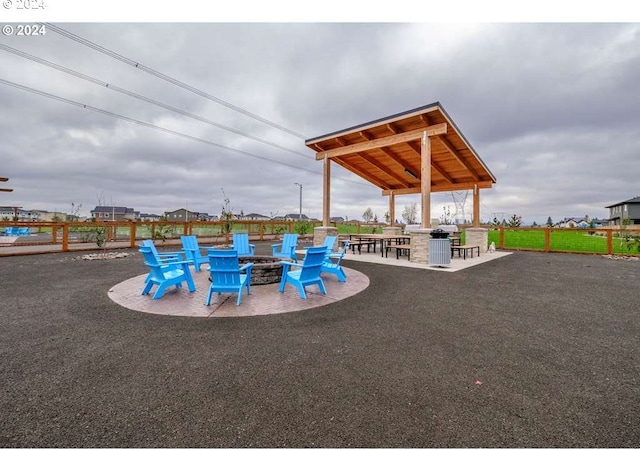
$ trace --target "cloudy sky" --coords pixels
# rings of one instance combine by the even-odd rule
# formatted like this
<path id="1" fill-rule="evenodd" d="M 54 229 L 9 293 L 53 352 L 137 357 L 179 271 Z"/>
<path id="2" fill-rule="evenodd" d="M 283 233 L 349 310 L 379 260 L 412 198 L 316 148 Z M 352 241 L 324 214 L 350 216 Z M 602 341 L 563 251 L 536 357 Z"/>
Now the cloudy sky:
<path id="1" fill-rule="evenodd" d="M 83 204 L 79 214 L 86 216 L 100 202 L 158 214 L 183 207 L 219 215 L 226 194 L 234 211 L 272 215 L 299 212 L 299 183 L 303 185 L 303 213 L 322 218 L 322 167 L 303 140 L 439 101 L 495 176 L 498 184 L 481 194 L 481 220 L 521 215 L 526 223 L 581 216 L 606 217 L 608 205 L 640 195 L 640 23 L 490 23 L 382 23 L 306 22 L 254 23 L 95 23 L 58 21 L 46 26 L 45 36 L 0 35 L 0 176 L 11 179 L 1 187 L 14 188 L 13 193 L 0 193 L 0 205 L 70 212 L 72 204 Z M 389 205 L 379 190 L 333 164 L 331 215 L 360 219 L 369 206 L 381 219 Z M 441 217 L 445 206 L 456 209 L 453 194 L 433 194 L 431 217 Z M 406 204 L 419 202 L 419 195 L 398 197 L 397 219 Z M 471 194 L 464 210 L 471 217 Z"/>

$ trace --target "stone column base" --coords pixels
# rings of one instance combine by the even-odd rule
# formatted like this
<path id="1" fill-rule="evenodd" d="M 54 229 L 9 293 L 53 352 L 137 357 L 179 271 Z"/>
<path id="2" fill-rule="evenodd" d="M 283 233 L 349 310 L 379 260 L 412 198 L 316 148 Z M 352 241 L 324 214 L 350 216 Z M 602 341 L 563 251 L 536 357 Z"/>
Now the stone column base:
<path id="1" fill-rule="evenodd" d="M 397 235 L 401 235 L 402 233 L 402 227 L 397 227 L 393 226 L 395 227 L 384 227 L 382 231 L 384 233 L 382 234 Z"/>
<path id="2" fill-rule="evenodd" d="M 315 227 L 314 229 L 313 242 L 313 246 L 321 246 L 324 242 L 326 236 L 338 236 L 338 229 L 335 227 Z M 338 251 L 339 247 L 338 238 L 336 241 L 331 251 Z"/>
<path id="3" fill-rule="evenodd" d="M 429 241 L 431 238 L 430 232 L 431 234 L 432 229 L 424 228 L 419 229 L 412 229 L 410 232 L 411 240 L 410 261 L 412 262 L 425 264 L 429 264 Z"/>
<path id="4" fill-rule="evenodd" d="M 487 252 L 488 248 L 488 229 L 484 228 L 467 228 L 465 231 L 465 237 L 466 235 L 465 244 L 467 245 L 476 246 L 480 246 L 480 252 Z"/>

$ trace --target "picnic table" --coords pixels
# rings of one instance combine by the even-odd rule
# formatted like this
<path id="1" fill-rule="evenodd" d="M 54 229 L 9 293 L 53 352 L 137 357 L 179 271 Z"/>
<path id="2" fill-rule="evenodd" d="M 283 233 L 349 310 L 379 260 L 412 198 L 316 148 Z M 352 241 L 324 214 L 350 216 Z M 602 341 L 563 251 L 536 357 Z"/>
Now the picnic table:
<path id="1" fill-rule="evenodd" d="M 348 240 L 354 254 L 355 254 L 356 247 L 360 255 L 363 247 L 365 244 L 367 248 L 367 252 L 371 252 L 371 247 L 373 247 L 373 251 L 376 252 L 379 242 L 381 257 L 386 257 L 387 252 L 385 249 L 387 245 L 402 244 L 408 244 L 410 241 L 410 236 L 406 235 L 384 234 L 349 234 Z"/>

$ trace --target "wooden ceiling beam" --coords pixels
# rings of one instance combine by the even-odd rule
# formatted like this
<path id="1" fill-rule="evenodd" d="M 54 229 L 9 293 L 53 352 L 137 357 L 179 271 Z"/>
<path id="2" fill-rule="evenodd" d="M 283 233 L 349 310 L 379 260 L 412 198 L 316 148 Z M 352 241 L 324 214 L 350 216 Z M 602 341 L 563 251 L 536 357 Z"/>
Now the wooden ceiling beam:
<path id="1" fill-rule="evenodd" d="M 386 147 L 381 147 L 380 150 L 381 151 L 390 159 L 403 169 L 409 166 L 408 162 L 404 160 L 394 153 L 392 152 L 390 148 Z"/>
<path id="2" fill-rule="evenodd" d="M 413 141 L 411 142 L 407 142 L 407 144 L 419 157 L 421 153 L 421 144 L 418 142 Z"/>
<path id="3" fill-rule="evenodd" d="M 369 182 L 382 189 L 391 189 L 391 186 L 380 179 L 345 162 L 341 159 L 334 159 L 333 161 L 347 170 L 359 176 Z"/>
<path id="4" fill-rule="evenodd" d="M 460 156 L 458 150 L 447 140 L 445 136 L 436 136 L 436 137 L 462 166 L 467 169 L 475 181 L 480 181 L 480 178 L 476 171 Z"/>
<path id="5" fill-rule="evenodd" d="M 444 171 L 440 165 L 436 163 L 432 160 L 431 165 L 437 172 L 451 184 L 455 183 L 455 181 Z M 421 152 L 421 145 L 416 142 L 407 142 L 407 144 L 418 154 L 422 153 Z"/>
<path id="6" fill-rule="evenodd" d="M 354 154 L 382 147 L 390 146 L 396 144 L 421 139 L 424 132 L 426 131 L 428 137 L 446 134 L 448 125 L 444 123 L 415 130 L 409 131 L 391 136 L 384 137 L 346 146 L 345 147 L 328 150 L 316 154 L 316 160 L 321 160 L 327 157 L 332 158 L 349 154 Z"/>
<path id="7" fill-rule="evenodd" d="M 382 164 L 381 164 L 374 159 L 368 155 L 360 152 L 357 156 L 363 159 L 370 164 L 382 171 L 386 174 L 394 179 L 401 185 L 405 188 L 409 188 L 409 184 L 404 180 L 396 175 L 393 170 L 390 169 Z"/>
<path id="8" fill-rule="evenodd" d="M 483 181 L 477 182 L 456 183 L 452 185 L 431 185 L 431 192 L 445 192 L 461 190 L 471 190 L 476 186 L 479 188 L 491 188 L 493 184 L 492 181 Z M 421 193 L 419 186 L 414 188 L 404 189 L 383 190 L 381 195 L 388 196 L 393 191 L 394 195 L 413 194 Z"/>
<path id="9" fill-rule="evenodd" d="M 388 123 L 386 126 L 388 130 L 392 132 L 394 134 L 400 134 L 401 132 L 400 128 L 399 128 L 395 125 L 392 123 Z"/>
<path id="10" fill-rule="evenodd" d="M 455 182 L 452 177 L 448 175 L 437 163 L 432 160 L 431 163 L 431 167 L 442 176 L 445 180 L 451 184 L 455 184 Z"/>

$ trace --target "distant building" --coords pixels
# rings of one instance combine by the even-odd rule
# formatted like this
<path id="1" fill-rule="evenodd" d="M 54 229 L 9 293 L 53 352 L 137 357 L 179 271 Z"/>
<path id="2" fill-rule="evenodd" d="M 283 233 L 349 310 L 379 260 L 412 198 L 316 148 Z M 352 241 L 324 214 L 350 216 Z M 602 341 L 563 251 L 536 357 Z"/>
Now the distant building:
<path id="1" fill-rule="evenodd" d="M 287 220 L 299 220 L 308 221 L 310 220 L 308 216 L 305 214 L 297 214 L 293 213 L 295 214 L 289 214 L 285 215 L 284 219 Z"/>
<path id="2" fill-rule="evenodd" d="M 40 211 L 35 210 L 33 211 L 29 210 L 25 210 L 19 207 L 0 207 L 0 221 L 13 221 L 15 218 L 18 221 L 38 221 L 40 216 Z"/>
<path id="3" fill-rule="evenodd" d="M 331 217 L 330 220 L 330 222 L 340 223 L 344 223 L 345 221 L 343 217 Z"/>
<path id="4" fill-rule="evenodd" d="M 606 207 L 609 211 L 609 221 L 610 225 L 620 225 L 624 219 L 629 219 L 629 224 L 640 224 L 640 196 L 638 196 L 628 200 L 613 204 Z"/>
<path id="5" fill-rule="evenodd" d="M 140 213 L 139 216 L 139 220 L 153 222 L 158 221 L 163 217 L 161 216 L 156 214 Z"/>
<path id="6" fill-rule="evenodd" d="M 172 211 L 164 212 L 164 215 L 168 221 L 209 221 L 215 218 L 206 213 L 191 211 L 183 208 Z"/>
<path id="7" fill-rule="evenodd" d="M 139 212 L 132 208 L 117 206 L 96 206 L 90 213 L 92 219 L 104 221 L 136 221 L 139 217 Z"/>
<path id="8" fill-rule="evenodd" d="M 245 215 L 241 218 L 244 220 L 258 220 L 256 221 L 268 220 L 271 218 L 261 214 L 255 213 L 251 213 L 246 215 Z"/>
<path id="9" fill-rule="evenodd" d="M 577 218 L 571 217 L 567 218 L 565 217 L 561 222 L 556 223 L 555 227 L 562 228 L 587 228 L 591 226 L 591 223 L 588 217 L 581 218 Z"/>

